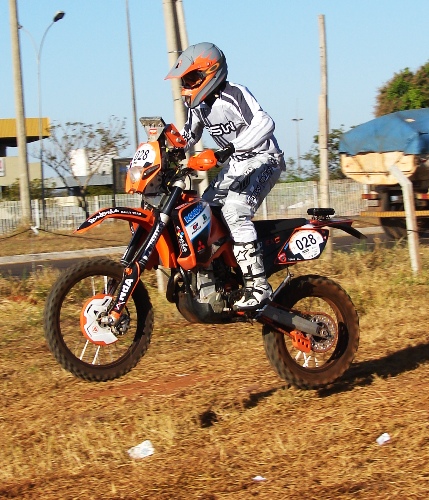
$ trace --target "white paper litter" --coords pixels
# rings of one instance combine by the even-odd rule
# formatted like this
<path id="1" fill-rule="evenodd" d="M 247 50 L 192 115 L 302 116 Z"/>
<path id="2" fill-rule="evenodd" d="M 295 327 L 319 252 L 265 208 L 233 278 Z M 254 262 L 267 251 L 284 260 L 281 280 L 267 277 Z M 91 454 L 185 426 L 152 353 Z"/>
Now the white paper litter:
<path id="1" fill-rule="evenodd" d="M 267 479 L 259 475 L 256 476 L 252 478 L 255 481 L 264 481 Z"/>
<path id="2" fill-rule="evenodd" d="M 136 459 L 144 458 L 153 454 L 155 450 L 150 440 L 146 440 L 142 442 L 142 443 L 127 450 L 128 453 L 131 458 Z"/>
<path id="3" fill-rule="evenodd" d="M 376 440 L 376 441 L 378 445 L 382 445 L 390 441 L 390 435 L 387 433 L 383 433 L 383 434 L 379 436 Z"/>

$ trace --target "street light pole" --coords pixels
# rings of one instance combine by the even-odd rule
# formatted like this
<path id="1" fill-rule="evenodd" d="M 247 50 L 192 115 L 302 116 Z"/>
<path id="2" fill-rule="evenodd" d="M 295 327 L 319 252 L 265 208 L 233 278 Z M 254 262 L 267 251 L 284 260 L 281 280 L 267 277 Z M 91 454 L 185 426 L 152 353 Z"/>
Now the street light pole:
<path id="1" fill-rule="evenodd" d="M 21 25 L 17 26 L 29 36 L 34 48 L 36 56 L 37 68 L 38 96 L 38 126 L 39 132 L 40 154 L 41 180 L 41 186 L 42 208 L 43 220 L 45 223 L 46 215 L 44 179 L 43 154 L 43 135 L 42 112 L 41 74 L 41 55 L 45 39 L 48 32 L 52 25 L 63 18 L 66 12 L 58 11 L 50 24 L 46 29 L 41 40 L 39 48 L 30 32 Z"/>
<path id="2" fill-rule="evenodd" d="M 19 176 L 20 194 L 23 217 L 23 224 L 31 224 L 31 204 L 29 184 L 29 178 L 26 137 L 25 124 L 25 117 L 22 80 L 21 62 L 20 47 L 18 31 L 18 17 L 16 0 L 9 0 L 12 55 L 14 82 L 14 87 L 16 114 L 16 132 L 19 160 Z"/>
<path id="3" fill-rule="evenodd" d="M 128 0 L 125 1 L 127 23 L 128 45 L 129 57 L 130 71 L 131 91 L 132 99 L 133 119 L 134 133 L 135 149 L 137 150 L 139 144 L 138 133 L 137 114 L 135 89 L 134 76 L 133 57 L 132 50 L 131 33 L 130 22 L 129 7 Z"/>
<path id="4" fill-rule="evenodd" d="M 297 163 L 298 169 L 299 171 L 301 166 L 300 161 L 300 149 L 299 130 L 299 122 L 303 120 L 302 118 L 294 118 L 291 120 L 296 122 L 296 127 L 297 147 Z"/>

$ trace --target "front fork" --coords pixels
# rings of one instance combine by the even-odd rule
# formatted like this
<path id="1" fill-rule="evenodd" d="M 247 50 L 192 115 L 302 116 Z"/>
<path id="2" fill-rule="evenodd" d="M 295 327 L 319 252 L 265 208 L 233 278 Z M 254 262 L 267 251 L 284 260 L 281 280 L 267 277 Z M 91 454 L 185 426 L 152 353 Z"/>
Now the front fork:
<path id="1" fill-rule="evenodd" d="M 118 292 L 112 304 L 111 310 L 108 316 L 108 323 L 112 326 L 116 326 L 120 319 L 124 309 L 135 288 L 164 229 L 170 219 L 171 212 L 176 205 L 178 200 L 183 192 L 185 185 L 184 180 L 178 180 L 173 184 L 173 188 L 170 196 L 166 204 L 160 213 L 155 224 L 143 244 L 135 251 L 136 238 L 133 238 L 121 261 L 125 266 L 122 280 L 118 288 Z M 135 237 L 138 238 L 137 232 Z"/>

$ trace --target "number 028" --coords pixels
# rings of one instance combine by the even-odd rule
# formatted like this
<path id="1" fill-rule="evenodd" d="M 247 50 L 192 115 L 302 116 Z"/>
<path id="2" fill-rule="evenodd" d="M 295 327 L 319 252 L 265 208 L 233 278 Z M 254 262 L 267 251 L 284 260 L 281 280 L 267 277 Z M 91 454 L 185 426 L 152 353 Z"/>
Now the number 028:
<path id="1" fill-rule="evenodd" d="M 295 244 L 300 251 L 304 250 L 318 244 L 314 235 L 315 234 L 310 234 L 308 235 L 302 236 L 301 239 L 296 238 L 298 239 L 295 240 Z"/>

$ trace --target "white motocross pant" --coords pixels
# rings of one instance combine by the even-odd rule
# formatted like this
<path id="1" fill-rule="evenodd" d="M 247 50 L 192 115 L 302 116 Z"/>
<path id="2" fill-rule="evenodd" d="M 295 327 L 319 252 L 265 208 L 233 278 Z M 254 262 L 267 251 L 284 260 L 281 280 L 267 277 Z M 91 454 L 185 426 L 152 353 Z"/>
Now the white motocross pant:
<path id="1" fill-rule="evenodd" d="M 254 214 L 279 178 L 281 172 L 285 170 L 285 163 L 282 154 L 258 153 L 251 157 L 240 161 L 231 158 L 229 162 L 220 172 L 205 191 L 202 198 L 212 205 L 222 206 L 222 215 L 230 231 L 234 243 L 246 243 L 255 241 L 258 237 L 252 220 Z"/>

